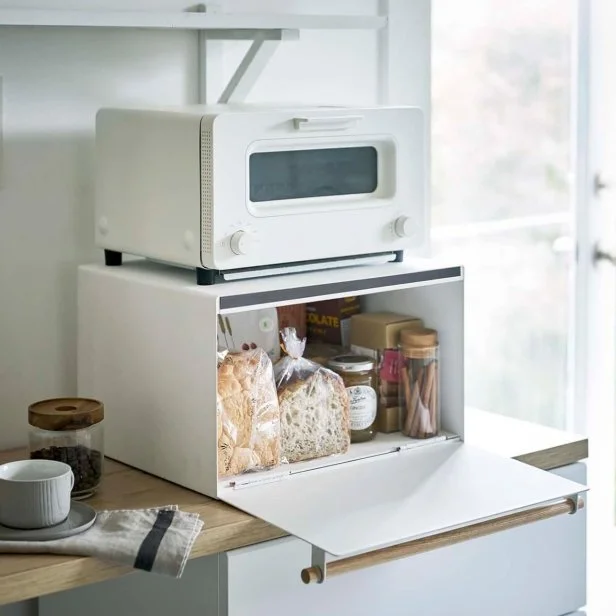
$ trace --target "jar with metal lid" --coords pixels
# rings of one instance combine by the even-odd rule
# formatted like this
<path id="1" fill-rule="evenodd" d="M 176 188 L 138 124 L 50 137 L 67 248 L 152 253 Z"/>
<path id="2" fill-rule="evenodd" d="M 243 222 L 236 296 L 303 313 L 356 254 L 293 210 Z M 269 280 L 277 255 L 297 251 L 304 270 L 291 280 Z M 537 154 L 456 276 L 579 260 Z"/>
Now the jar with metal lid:
<path id="1" fill-rule="evenodd" d="M 374 359 L 365 356 L 348 354 L 334 357 L 329 360 L 327 366 L 341 376 L 349 395 L 350 407 L 351 443 L 365 442 L 373 439 L 376 434 L 376 421 L 378 400 L 377 387 L 376 363 Z"/>
<path id="2" fill-rule="evenodd" d="M 100 485 L 103 471 L 104 447 L 103 422 L 104 416 L 104 408 L 102 403 L 96 400 L 80 398 L 60 398 L 40 401 L 30 405 L 28 410 L 30 459 L 50 459 L 64 462 L 70 465 L 73 471 L 75 480 L 72 495 L 73 499 L 84 499 L 94 494 Z"/>
<path id="3" fill-rule="evenodd" d="M 440 384 L 438 356 L 439 352 L 438 335 L 434 329 L 418 327 L 400 331 L 400 348 L 401 356 L 399 397 L 401 413 L 400 422 L 400 428 L 403 434 L 413 438 L 429 438 L 437 435 L 440 429 Z"/>

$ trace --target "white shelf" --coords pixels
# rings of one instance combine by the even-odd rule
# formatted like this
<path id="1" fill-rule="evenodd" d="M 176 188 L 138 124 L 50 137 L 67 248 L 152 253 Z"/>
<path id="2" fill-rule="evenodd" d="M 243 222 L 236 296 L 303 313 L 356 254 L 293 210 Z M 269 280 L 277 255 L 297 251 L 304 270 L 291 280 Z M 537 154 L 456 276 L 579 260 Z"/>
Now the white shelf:
<path id="1" fill-rule="evenodd" d="M 235 14 L 187 12 L 106 11 L 75 10 L 0 9 L 0 26 L 44 26 L 67 27 L 144 28 L 150 29 L 223 30 L 256 29 L 378 29 L 386 26 L 387 18 L 383 16 L 303 15 L 294 14 L 242 13 Z"/>

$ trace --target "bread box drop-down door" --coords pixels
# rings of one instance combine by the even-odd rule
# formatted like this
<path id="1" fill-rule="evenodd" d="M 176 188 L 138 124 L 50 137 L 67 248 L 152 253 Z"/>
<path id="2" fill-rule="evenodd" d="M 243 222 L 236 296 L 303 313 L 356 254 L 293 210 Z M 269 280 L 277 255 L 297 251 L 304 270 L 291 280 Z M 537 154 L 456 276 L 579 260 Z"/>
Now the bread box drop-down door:
<path id="1" fill-rule="evenodd" d="M 584 502 L 579 495 L 587 490 L 584 486 L 519 462 L 490 453 L 455 439 L 425 447 L 396 452 L 329 467 L 291 474 L 285 479 L 252 487 L 238 488 L 228 487 L 219 495 L 222 500 L 313 545 L 313 563 L 301 573 L 305 582 L 323 581 L 326 576 L 364 567 L 562 514 L 575 513 Z M 326 565 L 332 556 L 337 562 Z"/>

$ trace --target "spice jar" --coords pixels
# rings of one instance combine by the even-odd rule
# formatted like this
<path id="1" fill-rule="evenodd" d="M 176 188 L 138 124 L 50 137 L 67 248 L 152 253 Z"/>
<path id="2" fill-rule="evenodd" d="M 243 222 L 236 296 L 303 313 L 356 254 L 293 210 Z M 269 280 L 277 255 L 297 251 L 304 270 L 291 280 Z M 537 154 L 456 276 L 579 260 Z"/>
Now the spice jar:
<path id="1" fill-rule="evenodd" d="M 426 328 L 402 329 L 400 336 L 401 363 L 400 370 L 400 388 L 399 393 L 401 414 L 400 421 L 400 430 L 407 436 L 414 438 L 428 438 L 438 434 L 440 427 L 440 411 L 438 351 L 438 336 L 435 330 Z"/>
<path id="2" fill-rule="evenodd" d="M 48 459 L 64 462 L 70 465 L 74 474 L 74 485 L 71 496 L 75 499 L 84 499 L 94 494 L 101 482 L 103 467 L 103 428 L 104 408 L 102 403 L 96 400 L 80 398 L 60 398 L 35 402 L 28 409 L 30 459 Z"/>
<path id="3" fill-rule="evenodd" d="M 376 421 L 378 396 L 376 390 L 377 384 L 376 363 L 374 359 L 359 355 L 339 355 L 329 360 L 327 366 L 342 377 L 349 396 L 350 408 L 350 437 L 352 443 L 365 442 L 373 439 L 376 434 Z"/>

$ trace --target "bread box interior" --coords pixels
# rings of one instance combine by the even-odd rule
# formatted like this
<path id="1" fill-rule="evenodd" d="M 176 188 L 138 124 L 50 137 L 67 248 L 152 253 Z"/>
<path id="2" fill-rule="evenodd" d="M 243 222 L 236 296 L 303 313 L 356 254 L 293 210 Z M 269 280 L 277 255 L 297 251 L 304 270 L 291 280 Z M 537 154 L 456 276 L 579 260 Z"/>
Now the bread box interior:
<path id="1" fill-rule="evenodd" d="M 218 498 L 312 544 L 321 553 L 348 556 L 454 529 L 585 491 L 585 487 L 504 457 L 485 452 L 464 443 L 463 338 L 463 273 L 461 267 L 441 267 L 427 262 L 351 268 L 226 283 L 207 287 L 195 286 L 193 273 L 146 262 L 132 262 L 119 267 L 83 266 L 79 272 L 78 394 L 106 401 L 105 455 L 211 497 Z M 364 311 L 389 311 L 423 319 L 424 325 L 438 330 L 441 414 L 441 434 L 431 439 L 411 439 L 400 433 L 378 434 L 371 442 L 352 444 L 347 453 L 279 466 L 272 469 L 218 478 L 217 361 L 219 317 L 308 301 L 359 295 Z"/>
<path id="2" fill-rule="evenodd" d="M 359 299 L 362 313 L 390 312 L 422 320 L 424 325 L 438 331 L 440 348 L 439 367 L 442 416 L 441 427 L 437 436 L 421 439 L 407 437 L 399 431 L 388 433 L 378 432 L 372 441 L 351 444 L 348 452 L 289 463 L 283 460 L 277 468 L 252 472 L 220 478 L 219 489 L 240 487 L 262 482 L 275 480 L 279 477 L 337 465 L 375 456 L 385 455 L 407 449 L 425 447 L 444 440 L 463 437 L 463 291 L 462 274 L 459 267 L 449 270 L 437 270 L 424 272 L 426 279 L 417 282 L 411 278 L 403 283 L 403 274 L 397 284 L 375 278 L 370 281 L 368 288 L 358 288 L 350 284 L 346 295 L 360 295 Z M 264 304 L 257 307 L 220 309 L 223 315 L 240 312 L 258 312 Z M 299 294 L 308 296 L 308 289 L 297 289 Z"/>

